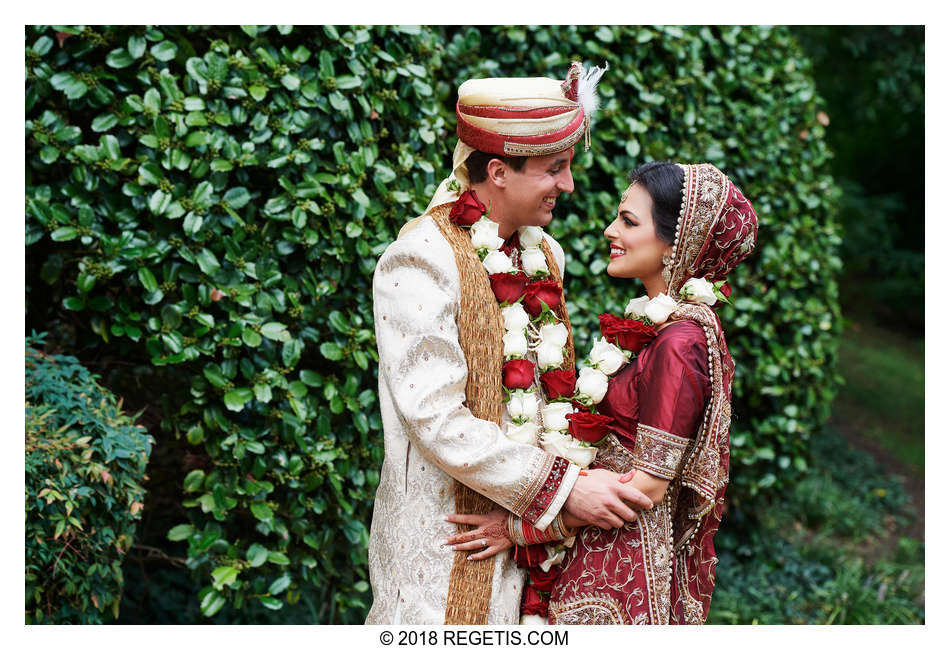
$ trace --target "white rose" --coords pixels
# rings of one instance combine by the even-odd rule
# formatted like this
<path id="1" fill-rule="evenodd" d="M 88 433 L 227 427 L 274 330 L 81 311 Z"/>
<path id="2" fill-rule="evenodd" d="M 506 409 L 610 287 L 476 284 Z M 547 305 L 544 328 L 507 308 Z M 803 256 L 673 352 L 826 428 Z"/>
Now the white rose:
<path id="1" fill-rule="evenodd" d="M 482 262 L 489 274 L 504 273 L 511 271 L 513 266 L 509 257 L 499 250 L 494 250 L 488 254 Z"/>
<path id="2" fill-rule="evenodd" d="M 564 353 L 562 345 L 557 345 L 543 340 L 537 351 L 537 360 L 539 368 L 543 371 L 551 368 L 560 366 L 563 362 Z"/>
<path id="3" fill-rule="evenodd" d="M 656 297 L 652 299 L 646 304 L 645 313 L 655 324 L 660 324 L 664 323 L 672 312 L 676 309 L 677 305 L 676 301 L 672 298 L 663 293 L 659 293 Z"/>
<path id="4" fill-rule="evenodd" d="M 502 238 L 498 236 L 498 224 L 491 220 L 484 217 L 471 226 L 470 233 L 471 239 L 473 244 L 476 249 L 486 249 L 494 251 L 500 248 L 504 242 Z"/>
<path id="5" fill-rule="evenodd" d="M 535 226 L 526 226 L 518 228 L 520 245 L 524 248 L 541 246 L 540 245 L 543 239 L 543 231 L 541 227 Z"/>
<path id="6" fill-rule="evenodd" d="M 580 394 L 588 396 L 595 403 L 601 402 L 607 390 L 608 384 L 608 380 L 607 375 L 597 369 L 589 367 L 583 367 L 579 372 L 576 383 L 576 389 Z"/>
<path id="7" fill-rule="evenodd" d="M 534 393 L 520 390 L 512 392 L 509 400 L 506 405 L 509 415 L 514 419 L 526 419 L 533 422 L 537 413 L 537 399 Z"/>
<path id="8" fill-rule="evenodd" d="M 538 429 L 537 425 L 533 420 L 520 425 L 516 425 L 512 423 L 508 424 L 506 431 L 506 435 L 510 440 L 524 444 L 535 445 L 537 441 L 537 435 Z"/>
<path id="9" fill-rule="evenodd" d="M 650 299 L 647 295 L 632 299 L 628 303 L 625 310 L 625 316 L 641 316 L 645 315 L 645 307 Z"/>
<path id="10" fill-rule="evenodd" d="M 585 446 L 568 434 L 556 431 L 547 431 L 542 434 L 541 441 L 541 447 L 550 453 L 564 458 L 583 468 L 589 466 L 596 456 L 598 449 L 592 446 Z"/>
<path id="11" fill-rule="evenodd" d="M 713 284 L 708 281 L 704 278 L 691 278 L 682 287 L 680 293 L 684 298 L 693 302 L 703 303 L 712 306 L 717 302 Z"/>
<path id="12" fill-rule="evenodd" d="M 595 341 L 589 355 L 589 359 L 592 365 L 605 374 L 609 376 L 614 374 L 626 363 L 627 359 L 623 352 L 620 348 L 601 337 L 600 341 Z"/>
<path id="13" fill-rule="evenodd" d="M 553 402 L 543 407 L 541 413 L 542 419 L 545 429 L 552 431 L 565 431 L 569 428 L 569 423 L 566 419 L 566 415 L 574 411 L 572 404 L 568 402 Z"/>
<path id="14" fill-rule="evenodd" d="M 507 331 L 520 331 L 525 329 L 530 322 L 530 317 L 523 307 L 521 303 L 516 303 L 500 309 L 504 320 L 504 326 Z"/>
<path id="15" fill-rule="evenodd" d="M 527 340 L 523 330 L 512 330 L 507 332 L 502 338 L 504 346 L 504 357 L 512 356 L 523 357 L 527 352 Z"/>
<path id="16" fill-rule="evenodd" d="M 520 625 L 547 625 L 547 616 L 543 617 L 538 615 L 529 614 L 525 614 L 521 616 Z"/>
<path id="17" fill-rule="evenodd" d="M 562 347 L 566 345 L 568 336 L 568 331 L 566 327 L 562 322 L 555 324 L 546 324 L 541 326 L 540 331 L 540 335 L 543 345 L 548 343 Z"/>
<path id="18" fill-rule="evenodd" d="M 565 557 L 566 551 L 566 547 L 561 545 L 547 544 L 546 543 L 545 548 L 547 555 L 546 559 L 539 565 L 544 571 L 548 571 L 553 566 L 561 563 Z"/>
<path id="19" fill-rule="evenodd" d="M 598 451 L 598 447 L 583 445 L 571 436 L 571 442 L 564 457 L 573 463 L 583 468 L 588 467 L 595 459 Z"/>
<path id="20" fill-rule="evenodd" d="M 571 435 L 556 431 L 545 431 L 541 437 L 540 445 L 542 449 L 554 455 L 567 458 L 566 457 L 570 443 L 573 439 Z"/>
<path id="21" fill-rule="evenodd" d="M 525 273 L 529 276 L 533 276 L 537 274 L 547 275 L 549 271 L 547 265 L 544 254 L 539 247 L 531 247 L 523 250 L 521 256 L 521 260 Z"/>

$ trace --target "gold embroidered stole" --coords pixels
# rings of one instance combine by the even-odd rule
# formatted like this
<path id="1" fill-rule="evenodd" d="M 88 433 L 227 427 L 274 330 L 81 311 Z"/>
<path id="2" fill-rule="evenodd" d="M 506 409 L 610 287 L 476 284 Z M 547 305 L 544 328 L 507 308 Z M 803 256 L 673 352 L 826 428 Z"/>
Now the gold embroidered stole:
<path id="1" fill-rule="evenodd" d="M 709 305 L 683 304 L 670 316 L 671 320 L 691 320 L 701 326 L 707 339 L 709 377 L 711 384 L 711 395 L 705 411 L 702 425 L 683 462 L 680 476 L 677 480 L 679 490 L 673 530 L 674 536 L 674 552 L 680 552 L 692 538 L 703 517 L 715 508 L 717 492 L 728 481 L 727 468 L 723 467 L 722 459 L 727 457 L 729 449 L 729 430 L 731 418 L 731 406 L 727 396 L 727 381 L 732 381 L 725 370 L 717 317 Z"/>
<path id="2" fill-rule="evenodd" d="M 469 231 L 450 223 L 448 216 L 452 206 L 448 204 L 435 209 L 429 213 L 452 248 L 456 259 L 461 290 L 458 320 L 459 342 L 467 362 L 466 405 L 475 417 L 493 422 L 500 427 L 503 405 L 502 366 L 504 362 L 502 338 L 505 330 L 500 308 L 492 290 L 488 275 L 471 242 Z M 495 558 L 474 562 L 467 561 L 468 552 L 456 552 L 450 574 L 444 624 L 487 624 L 491 597 Z M 485 514 L 494 507 L 494 502 L 455 480 L 455 512 L 467 514 Z M 573 336 L 563 300 L 556 313 L 565 324 L 569 332 L 563 368 L 574 368 Z M 542 247 L 553 280 L 562 283 L 559 269 L 548 244 L 544 241 Z M 472 530 L 474 526 L 458 524 L 458 533 Z"/>

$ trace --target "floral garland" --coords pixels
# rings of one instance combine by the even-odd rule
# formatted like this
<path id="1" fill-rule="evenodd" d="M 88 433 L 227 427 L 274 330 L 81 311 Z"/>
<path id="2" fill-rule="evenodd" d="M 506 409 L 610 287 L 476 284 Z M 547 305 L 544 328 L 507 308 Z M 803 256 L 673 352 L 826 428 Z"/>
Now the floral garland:
<path id="1" fill-rule="evenodd" d="M 502 382 L 505 389 L 506 408 L 512 420 L 505 433 L 510 439 L 534 445 L 538 441 L 538 403 L 535 379 L 535 364 L 526 358 L 529 351 L 536 353 L 540 384 L 574 388 L 574 371 L 561 371 L 569 331 L 554 313 L 562 301 L 562 285 L 552 280 L 542 248 L 543 232 L 540 227 L 533 226 L 518 228 L 518 251 L 505 246 L 505 242 L 498 234 L 498 224 L 487 217 L 488 210 L 471 189 L 461 194 L 449 214 L 449 220 L 458 226 L 469 229 L 472 242 L 489 276 L 493 293 L 501 305 L 505 331 L 503 339 L 505 361 L 502 368 Z M 541 414 L 546 426 L 562 426 L 556 419 L 556 414 L 545 409 Z"/>

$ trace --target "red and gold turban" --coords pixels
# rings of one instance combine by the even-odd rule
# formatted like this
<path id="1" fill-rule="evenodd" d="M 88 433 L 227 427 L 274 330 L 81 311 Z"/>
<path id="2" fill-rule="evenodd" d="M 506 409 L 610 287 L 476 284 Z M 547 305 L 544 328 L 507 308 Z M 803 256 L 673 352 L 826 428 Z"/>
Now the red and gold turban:
<path id="1" fill-rule="evenodd" d="M 467 171 L 464 163 L 474 150 L 501 156 L 542 156 L 570 149 L 584 137 L 586 151 L 590 146 L 591 115 L 597 108 L 596 85 L 606 68 L 593 67 L 586 71 L 580 62 L 573 62 L 564 81 L 544 77 L 526 78 L 489 78 L 467 80 L 459 88 L 456 108 L 458 143 L 454 153 L 452 174 L 442 182 L 431 202 L 428 209 L 456 200 L 459 194 L 470 186 Z"/>

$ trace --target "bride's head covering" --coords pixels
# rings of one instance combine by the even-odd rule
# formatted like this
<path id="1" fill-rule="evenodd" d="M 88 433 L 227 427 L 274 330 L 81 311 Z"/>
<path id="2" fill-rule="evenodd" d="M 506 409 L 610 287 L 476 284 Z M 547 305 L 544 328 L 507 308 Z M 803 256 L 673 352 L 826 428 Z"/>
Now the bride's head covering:
<path id="1" fill-rule="evenodd" d="M 727 347 L 721 323 L 711 306 L 683 301 L 671 316 L 671 320 L 691 320 L 701 326 L 707 339 L 708 369 L 713 391 L 706 406 L 702 426 L 684 462 L 678 482 L 690 489 L 679 492 L 680 506 L 674 526 L 674 543 L 677 550 L 689 544 L 695 553 L 718 528 L 729 469 L 729 432 L 731 416 L 731 388 L 735 366 Z M 743 193 L 713 164 L 704 163 L 694 165 L 679 165 L 684 173 L 681 208 L 674 237 L 672 258 L 663 270 L 669 295 L 676 297 L 685 282 L 691 278 L 704 278 L 712 282 L 722 280 L 751 253 L 757 238 L 757 215 Z M 700 550 L 695 557 L 700 557 L 706 550 Z"/>
<path id="2" fill-rule="evenodd" d="M 712 282 L 723 280 L 743 260 L 752 252 L 757 238 L 757 216 L 751 204 L 737 187 L 713 164 L 703 163 L 692 165 L 680 165 L 684 175 L 681 210 L 678 218 L 671 259 L 664 269 L 664 279 L 668 286 L 668 295 L 677 296 L 684 283 L 691 278 L 704 278 Z"/>

